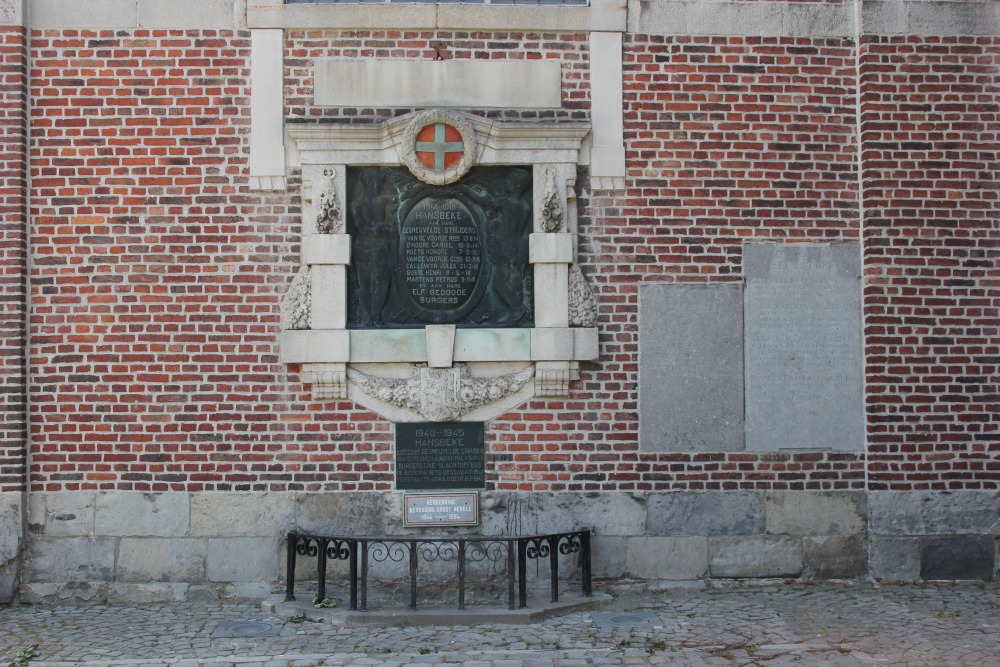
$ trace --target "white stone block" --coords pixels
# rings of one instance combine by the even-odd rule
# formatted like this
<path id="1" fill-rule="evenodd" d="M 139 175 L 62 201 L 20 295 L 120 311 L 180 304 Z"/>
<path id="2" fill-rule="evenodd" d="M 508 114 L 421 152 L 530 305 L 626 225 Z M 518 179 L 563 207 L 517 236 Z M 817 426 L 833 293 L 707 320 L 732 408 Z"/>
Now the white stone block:
<path id="1" fill-rule="evenodd" d="M 343 330 L 297 330 L 293 331 L 282 331 L 279 336 L 280 354 L 280 362 L 288 364 L 311 363 L 344 363 L 350 360 L 351 335 L 349 331 Z"/>
<path id="2" fill-rule="evenodd" d="M 349 265 L 351 257 L 351 236 L 344 234 L 310 234 L 304 236 L 302 240 L 302 263 L 312 265 Z"/>
<path id="3" fill-rule="evenodd" d="M 81 491 L 79 492 L 55 492 L 46 494 L 45 503 L 44 534 L 51 537 L 77 536 L 92 535 L 95 529 L 96 492 Z"/>
<path id="4" fill-rule="evenodd" d="M 310 327 L 314 330 L 344 329 L 346 325 L 346 266 L 335 266 L 317 265 L 310 270 L 311 290 Z"/>
<path id="5" fill-rule="evenodd" d="M 432 368 L 448 368 L 452 366 L 456 333 L 456 325 L 429 325 L 425 327 L 425 337 L 426 355 L 428 366 Z"/>
<path id="6" fill-rule="evenodd" d="M 532 233 L 529 237 L 529 262 L 533 264 L 542 263 L 571 263 L 573 259 L 574 235 L 569 233 Z"/>
<path id="7" fill-rule="evenodd" d="M 568 264 L 534 264 L 535 286 L 535 326 L 540 328 L 567 327 L 569 322 L 568 311 Z"/>
<path id="8" fill-rule="evenodd" d="M 206 492 L 191 495 L 191 535 L 209 537 L 269 537 L 283 534 L 293 528 L 295 512 L 295 495 L 287 493 L 252 493 Z"/>
<path id="9" fill-rule="evenodd" d="M 27 565 L 28 581 L 36 583 L 47 582 L 110 581 L 113 577 L 117 539 L 110 538 L 73 537 L 65 538 L 36 538 L 31 540 L 28 546 Z"/>
<path id="10" fill-rule="evenodd" d="M 425 338 L 423 330 L 360 330 L 350 332 L 350 362 L 358 363 L 426 362 Z"/>
<path id="11" fill-rule="evenodd" d="M 96 499 L 95 522 L 95 534 L 103 536 L 184 536 L 188 534 L 189 524 L 189 494 L 180 492 L 171 493 L 107 492 L 98 494 Z"/>
<path id="12" fill-rule="evenodd" d="M 461 329 L 456 331 L 454 360 L 461 362 L 506 362 L 529 361 L 531 357 L 531 335 L 529 329 Z"/>
<path id="13" fill-rule="evenodd" d="M 574 359 L 574 331 L 569 328 L 536 328 L 531 330 L 532 342 L 532 361 L 569 361 Z"/>
<path id="14" fill-rule="evenodd" d="M 597 361 L 599 358 L 599 337 L 597 328 L 573 328 L 574 340 L 574 360 L 581 361 Z"/>
<path id="15" fill-rule="evenodd" d="M 443 107 L 484 108 L 559 108 L 561 104 L 561 66 L 557 61 L 539 60 L 510 60 L 496 61 L 474 60 L 380 60 L 376 59 L 346 60 L 322 59 L 316 61 L 315 105 L 321 106 L 381 108 Z"/>

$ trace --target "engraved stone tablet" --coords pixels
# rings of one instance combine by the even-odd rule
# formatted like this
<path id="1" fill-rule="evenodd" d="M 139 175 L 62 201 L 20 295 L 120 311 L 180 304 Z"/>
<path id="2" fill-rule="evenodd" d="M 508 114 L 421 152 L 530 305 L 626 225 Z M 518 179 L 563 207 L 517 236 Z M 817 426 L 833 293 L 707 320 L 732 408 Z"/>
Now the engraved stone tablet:
<path id="1" fill-rule="evenodd" d="M 745 302 L 746 448 L 753 451 L 775 451 L 783 449 L 824 449 L 857 451 L 863 449 L 863 423 L 861 341 L 860 258 L 857 242 L 826 245 L 747 244 L 744 248 Z"/>
<path id="2" fill-rule="evenodd" d="M 740 285 L 659 285 L 643 285 L 640 289 L 639 405 L 640 415 L 640 449 L 646 451 L 680 452 L 685 451 L 737 451 L 743 449 L 742 290 Z"/>
<path id="3" fill-rule="evenodd" d="M 479 489 L 485 486 L 484 426 L 483 422 L 445 422 L 441 423 L 396 423 L 396 489 L 432 490 L 453 489 Z"/>

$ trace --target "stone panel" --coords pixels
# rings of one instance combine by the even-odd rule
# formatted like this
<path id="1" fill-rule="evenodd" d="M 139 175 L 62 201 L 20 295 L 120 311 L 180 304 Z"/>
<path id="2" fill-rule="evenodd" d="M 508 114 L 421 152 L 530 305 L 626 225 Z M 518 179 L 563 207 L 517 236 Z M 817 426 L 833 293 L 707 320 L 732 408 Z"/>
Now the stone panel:
<path id="1" fill-rule="evenodd" d="M 627 568 L 627 551 L 629 538 L 610 536 L 592 536 L 591 541 L 592 567 L 592 577 L 599 579 L 620 579 L 625 576 Z"/>
<path id="2" fill-rule="evenodd" d="M 763 534 L 765 525 L 759 495 L 752 492 L 707 492 L 703 493 L 674 493 L 650 495 L 648 501 L 648 534 L 652 536 L 691 536 L 752 535 Z"/>
<path id="3" fill-rule="evenodd" d="M 191 536 L 215 537 L 242 536 L 248 537 L 281 535 L 288 532 L 295 524 L 296 495 L 288 493 L 203 493 L 191 495 Z"/>
<path id="4" fill-rule="evenodd" d="M 206 540 L 190 539 L 148 538 L 123 538 L 119 547 L 116 577 L 119 581 L 154 582 L 197 582 L 205 579 Z"/>
<path id="5" fill-rule="evenodd" d="M 910 582 L 920 580 L 920 538 L 908 538 L 873 536 L 871 540 L 871 574 L 877 581 L 904 582 Z"/>
<path id="6" fill-rule="evenodd" d="M 867 521 L 867 506 L 865 494 L 861 492 L 843 492 L 821 493 L 799 491 L 789 492 L 768 492 L 765 496 L 765 508 L 767 532 L 771 534 L 816 535 L 846 535 L 864 533 Z"/>
<path id="7" fill-rule="evenodd" d="M 637 537 L 628 540 L 627 555 L 627 571 L 630 576 L 646 579 L 682 580 L 701 579 L 708 573 L 708 537 Z"/>
<path id="8" fill-rule="evenodd" d="M 99 535 L 120 536 L 185 536 L 189 531 L 189 493 L 167 493 L 109 492 L 98 494 L 96 500 L 95 533 Z"/>
<path id="9" fill-rule="evenodd" d="M 59 582 L 108 581 L 112 579 L 114 571 L 116 540 L 111 538 L 75 537 L 65 538 L 36 538 L 29 543 L 27 555 L 28 563 L 28 581 L 33 582 Z"/>
<path id="10" fill-rule="evenodd" d="M 803 542 L 804 560 L 804 576 L 816 579 L 852 579 L 864 577 L 868 570 L 867 547 L 864 537 L 856 535 L 836 535 L 832 536 L 805 538 Z"/>
<path id="11" fill-rule="evenodd" d="M 990 580 L 994 572 L 994 539 L 989 536 L 956 535 L 944 537 L 926 537 L 921 540 L 920 559 L 921 557 L 920 575 L 923 580 Z"/>
<path id="12" fill-rule="evenodd" d="M 736 451 L 743 449 L 743 428 L 742 293 L 739 285 L 645 285 L 640 287 L 639 378 L 640 447 L 644 451 Z"/>
<path id="13" fill-rule="evenodd" d="M 745 305 L 744 324 L 746 450 L 753 451 L 776 451 L 786 449 L 824 449 L 858 451 L 864 448 L 862 396 L 860 262 L 858 243 L 845 243 L 830 245 L 744 244 Z"/>
<path id="14" fill-rule="evenodd" d="M 795 577 L 800 575 L 803 569 L 803 547 L 801 538 L 783 537 L 709 537 L 709 571 L 711 577 L 728 578 Z"/>
<path id="15" fill-rule="evenodd" d="M 1000 535 L 1000 493 L 993 491 L 976 491 L 938 492 L 920 491 L 910 492 L 877 491 L 869 494 L 869 501 L 871 508 L 871 531 L 876 534 L 893 535 L 972 534 L 991 535 Z"/>
<path id="16" fill-rule="evenodd" d="M 217 538 L 208 541 L 206 564 L 206 577 L 209 581 L 228 582 L 276 581 L 279 577 L 279 564 L 284 562 L 278 538 Z"/>

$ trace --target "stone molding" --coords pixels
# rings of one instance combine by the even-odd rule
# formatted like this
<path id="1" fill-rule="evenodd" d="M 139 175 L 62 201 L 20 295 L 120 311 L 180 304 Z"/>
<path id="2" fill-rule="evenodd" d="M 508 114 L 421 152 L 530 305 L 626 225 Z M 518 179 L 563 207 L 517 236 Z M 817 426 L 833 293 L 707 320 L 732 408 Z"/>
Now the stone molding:
<path id="1" fill-rule="evenodd" d="M 285 5 L 279 0 L 247 0 L 247 23 L 252 28 L 274 28 L 297 29 L 332 28 L 357 30 L 379 29 L 520 30 L 557 32 L 624 31 L 626 23 L 626 0 L 591 0 L 590 6 L 549 6 L 421 4 L 380 5 L 364 4 L 299 4 Z"/>
<path id="2" fill-rule="evenodd" d="M 671 36 L 675 35 L 805 37 L 854 37 L 857 31 L 854 2 L 826 3 L 803 3 L 780 1 L 745 2 L 741 1 L 661 0 L 650 2 L 643 0 L 629 0 L 628 33 Z M 909 0 L 875 1 L 862 2 L 862 26 L 864 34 L 953 36 L 958 35 L 994 35 L 1000 33 L 1000 4 L 993 2 L 967 2 L 952 0 Z"/>
<path id="3" fill-rule="evenodd" d="M 436 326 L 389 330 L 346 330 L 346 270 L 350 262 L 350 237 L 342 231 L 323 235 L 311 225 L 303 225 L 301 262 L 311 276 L 311 299 L 291 289 L 284 302 L 285 324 L 280 340 L 282 362 L 301 365 L 303 381 L 320 378 L 322 399 L 351 398 L 395 421 L 419 421 L 430 417 L 410 404 L 383 400 L 362 387 L 364 376 L 407 382 L 418 363 L 447 370 L 455 363 L 469 364 L 470 377 L 495 379 L 536 364 L 535 382 L 526 381 L 482 404 L 471 405 L 448 418 L 490 419 L 533 395 L 566 396 L 570 380 L 577 378 L 577 362 L 597 359 L 599 348 L 593 318 L 583 320 L 589 327 L 573 328 L 570 324 L 570 301 L 579 310 L 582 274 L 570 278 L 570 267 L 576 260 L 577 226 L 574 187 L 579 153 L 590 126 L 578 123 L 500 122 L 454 111 L 433 110 L 408 114 L 375 126 L 312 125 L 288 127 L 289 164 L 302 168 L 303 219 L 312 220 L 322 215 L 324 202 L 334 199 L 346 205 L 346 171 L 349 166 L 408 164 L 413 153 L 412 129 L 437 119 L 462 126 L 465 142 L 477 145 L 475 164 L 493 166 L 514 164 L 533 165 L 533 231 L 529 239 L 529 261 L 534 270 L 535 328 L 459 329 L 440 336 Z M 303 303 L 309 303 L 309 329 L 287 325 L 302 322 Z M 559 232 L 551 232 L 553 210 L 561 211 Z M 351 375 L 347 365 L 369 364 Z"/>
<path id="4" fill-rule="evenodd" d="M 207 29 L 237 29 L 242 28 L 245 0 L 88 0 L 83 8 L 80 0 L 27 0 L 27 25 L 36 29 L 73 28 L 124 28 Z M 17 4 L 20 0 L 8 0 L 8 4 Z"/>

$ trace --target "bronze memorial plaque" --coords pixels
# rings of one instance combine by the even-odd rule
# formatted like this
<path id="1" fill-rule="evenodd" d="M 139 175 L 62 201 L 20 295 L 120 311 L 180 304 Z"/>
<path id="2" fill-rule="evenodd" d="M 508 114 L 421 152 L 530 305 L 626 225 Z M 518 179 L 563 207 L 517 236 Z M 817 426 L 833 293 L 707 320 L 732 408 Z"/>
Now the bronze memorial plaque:
<path id="1" fill-rule="evenodd" d="M 533 282 L 528 259 L 528 237 L 532 230 L 532 182 L 530 169 L 519 167 L 481 167 L 470 171 L 461 181 L 443 187 L 422 183 L 404 168 L 368 167 L 347 170 L 347 230 L 352 240 L 352 262 L 348 271 L 348 328 L 418 328 L 428 324 L 455 324 L 466 327 L 529 327 L 533 325 Z"/>

